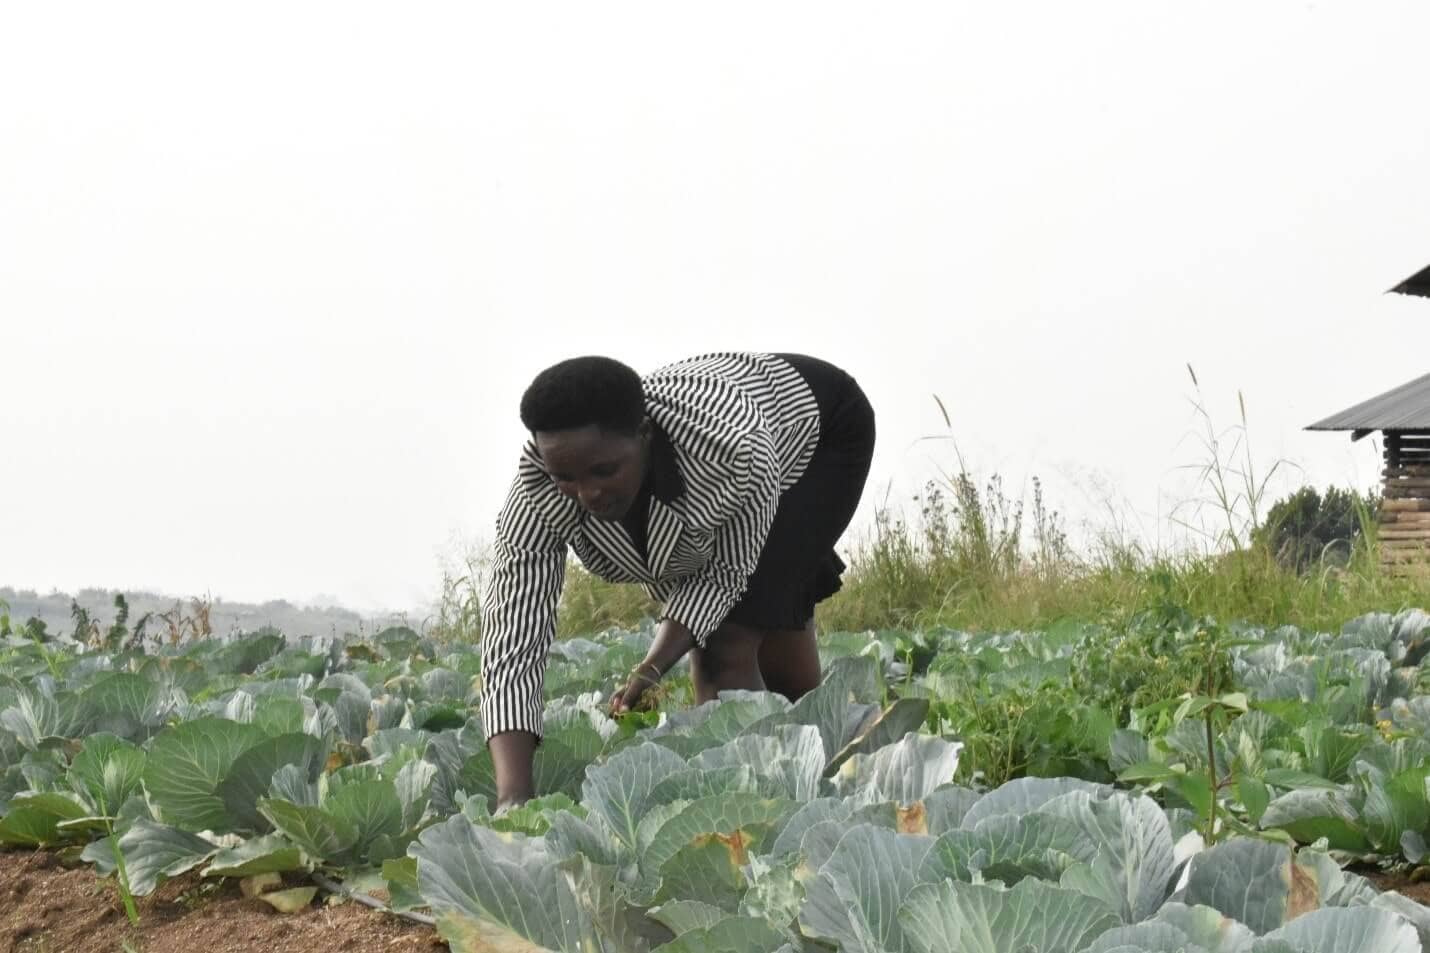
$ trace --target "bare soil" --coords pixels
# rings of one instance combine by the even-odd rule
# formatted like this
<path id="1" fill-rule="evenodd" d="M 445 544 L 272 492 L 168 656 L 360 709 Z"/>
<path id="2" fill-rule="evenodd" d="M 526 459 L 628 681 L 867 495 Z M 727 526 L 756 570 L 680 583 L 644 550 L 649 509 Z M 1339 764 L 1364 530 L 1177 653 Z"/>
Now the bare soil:
<path id="1" fill-rule="evenodd" d="M 0 851 L 0 953 L 315 953 L 435 953 L 447 947 L 431 928 L 386 915 L 352 902 L 329 904 L 320 898 L 299 914 L 279 914 L 260 900 L 244 899 L 233 881 L 206 879 L 190 873 L 164 883 L 150 896 L 137 899 L 141 925 L 130 926 L 114 881 L 98 878 L 88 865 L 67 867 L 54 852 Z M 1394 891 L 1423 904 L 1430 904 L 1430 878 L 1417 880 L 1413 872 L 1390 872 L 1368 867 L 1354 869 L 1383 891 Z"/>
<path id="2" fill-rule="evenodd" d="M 1351 868 L 1354 872 L 1366 877 L 1381 892 L 1393 891 L 1399 893 L 1421 904 L 1430 905 L 1430 879 L 1425 879 L 1425 873 L 1418 873 L 1426 868 L 1396 872 L 1389 872 L 1374 868 Z"/>
<path id="3" fill-rule="evenodd" d="M 0 852 L 0 953 L 331 953 L 434 953 L 447 947 L 431 928 L 386 915 L 355 903 L 327 904 L 321 896 L 308 908 L 296 914 L 279 914 L 261 900 L 243 898 L 234 882 L 187 874 L 162 884 L 151 896 L 135 899 L 141 916 L 138 928 L 129 925 L 115 882 L 98 878 L 89 866 L 66 867 L 53 852 Z"/>

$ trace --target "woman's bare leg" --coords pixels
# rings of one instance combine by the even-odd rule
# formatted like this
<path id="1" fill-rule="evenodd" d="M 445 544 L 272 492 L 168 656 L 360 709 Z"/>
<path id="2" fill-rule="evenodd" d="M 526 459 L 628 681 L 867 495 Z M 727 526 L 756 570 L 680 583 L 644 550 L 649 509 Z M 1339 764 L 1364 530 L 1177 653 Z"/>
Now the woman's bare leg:
<path id="1" fill-rule="evenodd" d="M 727 622 L 708 638 L 705 648 L 692 650 L 691 665 L 696 703 L 714 700 L 720 691 L 732 689 L 767 690 L 781 694 L 793 702 L 817 686 L 821 676 L 813 619 L 804 628 L 792 630 L 766 630 Z"/>
<path id="2" fill-rule="evenodd" d="M 764 690 L 766 686 L 761 674 L 761 644 L 765 633 L 761 630 L 733 623 L 725 623 L 708 637 L 705 648 L 691 650 L 691 671 L 696 703 L 713 700 L 720 691 L 732 689 Z"/>
<path id="3" fill-rule="evenodd" d="M 821 668 L 817 648 L 815 625 L 812 618 L 803 629 L 765 632 L 759 648 L 758 661 L 764 682 L 770 691 L 780 693 L 793 702 L 817 686 L 821 678 Z"/>

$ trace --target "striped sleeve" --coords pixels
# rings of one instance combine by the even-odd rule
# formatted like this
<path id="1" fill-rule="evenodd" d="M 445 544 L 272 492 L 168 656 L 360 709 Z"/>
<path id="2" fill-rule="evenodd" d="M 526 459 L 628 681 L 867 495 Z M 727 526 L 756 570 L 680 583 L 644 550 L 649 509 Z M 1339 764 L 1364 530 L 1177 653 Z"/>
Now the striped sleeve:
<path id="1" fill-rule="evenodd" d="M 715 531 L 711 558 L 699 572 L 681 583 L 666 603 L 663 616 L 684 624 L 701 648 L 742 596 L 756 567 L 780 500 L 781 472 L 771 432 L 761 426 L 747 432 L 735 455 L 726 491 L 719 501 L 719 524 Z"/>
<path id="2" fill-rule="evenodd" d="M 548 652 L 555 633 L 555 616 L 565 572 L 565 545 L 540 517 L 523 488 L 522 478 L 518 476 L 498 517 L 496 543 L 481 602 L 482 626 L 482 686 L 481 713 L 486 739 L 505 731 L 527 731 L 540 737 L 543 731 L 544 679 Z"/>

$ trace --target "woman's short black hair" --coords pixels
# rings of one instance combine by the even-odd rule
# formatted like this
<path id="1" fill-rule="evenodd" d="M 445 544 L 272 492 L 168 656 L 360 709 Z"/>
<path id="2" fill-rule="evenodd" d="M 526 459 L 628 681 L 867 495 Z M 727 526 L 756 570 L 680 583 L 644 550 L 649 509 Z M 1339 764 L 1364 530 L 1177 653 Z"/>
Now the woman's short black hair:
<path id="1" fill-rule="evenodd" d="M 608 432 L 634 435 L 645 417 L 643 387 L 639 375 L 624 363 L 605 357 L 585 356 L 566 360 L 547 368 L 538 374 L 522 396 L 520 408 L 521 419 L 526 428 L 533 433 L 577 429 L 594 424 Z"/>

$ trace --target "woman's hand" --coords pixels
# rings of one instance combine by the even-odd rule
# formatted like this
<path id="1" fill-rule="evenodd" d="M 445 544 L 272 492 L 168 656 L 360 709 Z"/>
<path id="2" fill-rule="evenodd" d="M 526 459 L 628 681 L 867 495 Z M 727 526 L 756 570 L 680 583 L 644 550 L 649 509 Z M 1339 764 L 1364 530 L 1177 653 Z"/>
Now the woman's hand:
<path id="1" fill-rule="evenodd" d="M 658 684 L 661 677 L 695 646 L 695 642 L 688 629 L 680 622 L 667 618 L 659 624 L 655 637 L 643 662 L 631 671 L 625 686 L 613 695 L 610 702 L 610 713 L 613 717 L 633 710 L 646 691 Z"/>
<path id="2" fill-rule="evenodd" d="M 498 811 L 522 804 L 534 796 L 533 775 L 533 760 L 537 740 L 535 735 L 524 731 L 508 731 L 493 736 L 487 743 L 493 759 L 496 780 Z"/>
<path id="3" fill-rule="evenodd" d="M 650 688 L 658 685 L 662 672 L 651 662 L 644 662 L 632 669 L 625 686 L 617 691 L 610 700 L 609 712 L 613 717 L 634 710 L 645 692 Z"/>

